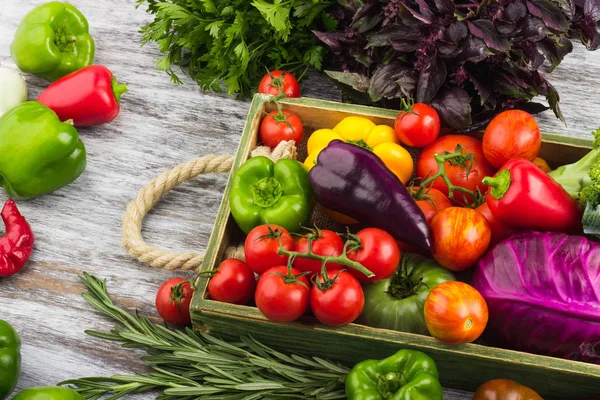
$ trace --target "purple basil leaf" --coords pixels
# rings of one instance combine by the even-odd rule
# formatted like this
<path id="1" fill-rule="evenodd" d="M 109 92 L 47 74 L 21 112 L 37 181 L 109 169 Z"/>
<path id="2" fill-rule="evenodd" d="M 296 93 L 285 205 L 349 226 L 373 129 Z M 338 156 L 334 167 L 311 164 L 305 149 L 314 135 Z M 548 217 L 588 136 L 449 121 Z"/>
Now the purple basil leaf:
<path id="1" fill-rule="evenodd" d="M 434 14 L 429 7 L 429 6 L 425 0 L 414 0 L 417 4 L 419 7 L 420 13 L 425 17 L 430 20 L 433 20 L 435 16 Z"/>
<path id="2" fill-rule="evenodd" d="M 551 39 L 545 39 L 538 42 L 537 47 L 538 49 L 550 63 L 550 67 L 549 71 L 552 72 L 555 68 L 562 60 L 565 55 L 572 50 L 572 45 L 571 40 L 565 39 L 562 46 L 557 44 Z"/>
<path id="3" fill-rule="evenodd" d="M 516 28 L 517 24 L 510 22 L 497 20 L 494 24 L 498 32 L 503 35 L 508 35 L 514 32 Z"/>
<path id="4" fill-rule="evenodd" d="M 446 31 L 446 36 L 449 41 L 453 42 L 457 42 L 467 37 L 468 33 L 468 29 L 465 23 L 460 21 L 456 21 L 449 25 Z"/>
<path id="5" fill-rule="evenodd" d="M 568 39 L 570 38 L 564 37 L 560 37 L 558 41 L 559 42 L 556 46 L 556 48 L 558 52 L 559 59 L 557 63 L 557 65 L 561 62 L 566 55 L 572 52 L 573 48 L 573 44 L 571 40 Z"/>
<path id="6" fill-rule="evenodd" d="M 423 37 L 422 31 L 418 29 L 408 27 L 403 24 L 394 24 L 372 35 L 369 39 L 368 43 L 365 48 L 366 49 L 373 47 L 391 46 L 398 51 L 405 51 L 407 52 L 416 50 L 417 41 Z"/>
<path id="7" fill-rule="evenodd" d="M 413 17 L 422 22 L 428 25 L 432 23 L 432 19 L 429 18 L 419 13 L 411 8 L 408 0 L 399 0 L 399 1 L 406 9 L 408 11 L 412 14 Z"/>
<path id="8" fill-rule="evenodd" d="M 591 18 L 592 21 L 596 22 L 600 21 L 600 0 L 586 0 L 584 6 L 584 13 L 585 17 Z"/>
<path id="9" fill-rule="evenodd" d="M 457 49 L 458 47 L 457 43 L 453 42 L 448 42 L 443 40 L 439 40 L 436 47 L 439 52 L 443 55 L 450 55 L 454 53 Z"/>
<path id="10" fill-rule="evenodd" d="M 455 7 L 454 3 L 450 0 L 434 0 L 437 10 L 442 14 L 451 14 L 455 11 Z"/>
<path id="11" fill-rule="evenodd" d="M 363 6 L 364 2 L 361 0 L 338 0 L 337 2 L 340 6 L 353 13 L 354 15 L 359 8 Z"/>
<path id="12" fill-rule="evenodd" d="M 469 79 L 472 83 L 476 90 L 480 98 L 480 103 L 482 106 L 487 102 L 490 97 L 492 93 L 492 87 L 488 84 L 489 80 L 481 79 L 474 76 L 474 74 L 469 73 Z"/>
<path id="13" fill-rule="evenodd" d="M 352 21 L 352 26 L 359 20 L 365 17 L 380 13 L 381 7 L 377 0 L 367 0 L 358 10 L 354 15 Z"/>
<path id="14" fill-rule="evenodd" d="M 510 45 L 508 41 L 500 36 L 496 30 L 492 21 L 481 19 L 477 20 L 467 21 L 467 25 L 471 34 L 479 38 L 483 39 L 488 47 L 499 51 L 508 52 L 510 49 Z"/>
<path id="15" fill-rule="evenodd" d="M 469 128 L 472 122 L 471 115 L 471 99 L 468 93 L 463 89 L 455 86 L 440 92 L 432 102 L 431 106 L 438 112 L 442 125 L 450 129 L 457 130 L 464 130 Z"/>
<path id="16" fill-rule="evenodd" d="M 328 32 L 312 31 L 318 39 L 330 48 L 333 53 L 338 54 L 342 51 L 342 45 L 341 40 L 345 39 L 345 34 L 338 32 Z"/>
<path id="17" fill-rule="evenodd" d="M 546 98 L 550 107 L 553 111 L 556 117 L 560 119 L 566 126 L 566 122 L 562 113 L 560 109 L 559 104 L 560 98 L 558 93 L 554 87 L 548 82 L 547 85 L 548 85 L 547 90 Z"/>
<path id="18" fill-rule="evenodd" d="M 515 109 L 517 109 L 528 112 L 530 114 L 538 114 L 545 111 L 549 109 L 549 107 L 539 103 L 527 101 L 527 102 L 523 101 L 525 102 L 519 102 L 515 107 Z"/>
<path id="19" fill-rule="evenodd" d="M 416 98 L 417 102 L 430 103 L 436 95 L 438 91 L 445 81 L 447 76 L 447 70 L 444 61 L 434 56 L 420 73 L 417 89 L 417 93 Z"/>
<path id="20" fill-rule="evenodd" d="M 550 32 L 549 30 L 542 20 L 542 19 L 535 17 L 526 17 L 521 23 L 520 27 L 523 38 L 532 42 L 536 42 L 541 40 L 548 36 Z"/>
<path id="21" fill-rule="evenodd" d="M 520 1 L 516 1 L 509 4 L 506 8 L 506 16 L 508 20 L 512 22 L 518 22 L 521 18 L 525 17 L 527 13 L 527 9 L 524 3 Z"/>
<path id="22" fill-rule="evenodd" d="M 407 68 L 400 71 L 396 82 L 400 88 L 401 93 L 406 97 L 414 98 L 415 93 L 417 88 L 418 80 L 418 73 L 413 69 Z"/>
<path id="23" fill-rule="evenodd" d="M 543 53 L 538 49 L 539 41 L 537 46 L 536 43 L 525 41 L 523 41 L 517 45 L 522 50 L 524 55 L 523 59 L 523 63 L 526 68 L 530 70 L 537 70 L 544 62 L 545 58 Z"/>
<path id="24" fill-rule="evenodd" d="M 337 83 L 351 87 L 351 88 L 360 92 L 366 92 L 369 88 L 370 82 L 369 77 L 358 73 L 354 73 L 337 71 L 331 71 L 325 70 L 324 72 L 334 81 Z"/>
<path id="25" fill-rule="evenodd" d="M 561 9 L 550 0 L 527 0 L 526 5 L 530 13 L 542 19 L 546 25 L 550 28 L 566 32 L 569 28 L 569 23 L 566 18 L 565 14 L 561 10 Z"/>
<path id="26" fill-rule="evenodd" d="M 395 61 L 385 65 L 380 66 L 374 73 L 370 81 L 368 93 L 373 102 L 377 102 L 383 98 L 397 98 L 401 97 L 400 87 L 398 85 L 394 80 L 399 77 L 401 70 L 409 69 L 399 61 Z"/>
<path id="27" fill-rule="evenodd" d="M 576 11 L 575 2 L 574 0 L 554 0 L 559 7 L 563 12 L 567 16 L 568 20 L 572 20 L 574 16 Z"/>
<path id="28" fill-rule="evenodd" d="M 461 56 L 461 60 L 466 61 L 470 61 L 474 63 L 481 62 L 489 56 L 493 54 L 482 39 L 477 38 L 470 35 L 466 40 L 464 44 L 463 49 Z"/>

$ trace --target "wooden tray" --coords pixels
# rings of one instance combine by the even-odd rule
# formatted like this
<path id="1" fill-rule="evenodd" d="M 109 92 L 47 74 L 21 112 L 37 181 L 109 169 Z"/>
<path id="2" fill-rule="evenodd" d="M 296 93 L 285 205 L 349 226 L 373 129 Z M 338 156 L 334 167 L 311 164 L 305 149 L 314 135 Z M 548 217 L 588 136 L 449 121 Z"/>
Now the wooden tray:
<path id="1" fill-rule="evenodd" d="M 256 307 L 231 305 L 210 300 L 206 293 L 208 278 L 203 276 L 199 281 L 191 306 L 192 319 L 196 329 L 207 331 L 226 337 L 244 334 L 250 334 L 276 347 L 300 353 L 309 352 L 341 361 L 349 365 L 370 358 L 384 358 L 403 348 L 423 351 L 436 360 L 443 386 L 473 391 L 485 381 L 497 378 L 513 379 L 536 390 L 546 399 L 576 399 L 580 397 L 600 393 L 600 366 L 473 344 L 455 346 L 445 345 L 431 337 L 352 324 L 341 328 L 325 327 L 309 316 L 293 323 L 275 323 L 267 320 Z M 366 116 L 377 124 L 393 125 L 397 111 L 306 98 L 283 100 L 284 108 L 299 114 L 305 127 L 305 138 L 298 148 L 300 162 L 306 158 L 306 138 L 317 128 L 332 128 L 345 117 L 351 115 Z M 224 192 L 223 198 L 207 248 L 202 270 L 210 270 L 219 265 L 226 248 L 243 242 L 244 237 L 231 216 L 228 199 L 230 188 L 230 180 Z M 551 134 L 543 134 L 543 142 L 540 154 L 552 167 L 576 161 L 590 150 L 592 141 Z M 256 95 L 253 100 L 231 173 L 247 160 L 252 149 L 257 145 L 258 127 L 264 113 L 276 108 L 260 95 Z M 318 207 L 313 218 L 322 220 Z"/>

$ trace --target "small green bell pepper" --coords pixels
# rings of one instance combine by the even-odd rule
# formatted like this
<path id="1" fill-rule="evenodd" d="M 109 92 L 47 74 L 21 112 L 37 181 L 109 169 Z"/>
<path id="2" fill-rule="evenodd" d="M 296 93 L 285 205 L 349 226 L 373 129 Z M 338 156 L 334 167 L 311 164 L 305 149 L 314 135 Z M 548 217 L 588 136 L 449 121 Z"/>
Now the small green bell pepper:
<path id="1" fill-rule="evenodd" d="M 95 43 L 89 32 L 88 22 L 83 14 L 75 6 L 62 2 L 54 1 L 40 5 L 29 12 L 20 23 L 10 49 L 12 58 L 22 71 L 34 74 L 50 81 L 54 81 L 70 73 L 92 64 L 95 52 Z"/>
<path id="2" fill-rule="evenodd" d="M 281 226 L 291 232 L 299 232 L 309 221 L 314 204 L 314 200 L 308 174 L 300 162 L 290 159 L 283 159 L 275 163 L 267 157 L 257 156 L 246 161 L 235 173 L 232 180 L 230 196 L 230 208 L 234 219 L 242 231 L 246 234 L 259 225 L 268 223 Z"/>
<path id="3" fill-rule="evenodd" d="M 20 372 L 21 360 L 20 350 L 21 344 L 20 337 L 11 325 L 7 321 L 0 320 L 0 400 L 5 400 L 12 392 L 17 384 Z"/>
<path id="4" fill-rule="evenodd" d="M 56 114 L 47 107 L 35 101 L 28 101 L 11 109 L 0 118 L 0 184 L 13 199 L 27 199 L 39 196 L 56 190 L 74 181 L 84 170 L 86 166 L 86 151 L 77 131 L 72 124 L 61 122 Z"/>
<path id="5" fill-rule="evenodd" d="M 50 386 L 48 387 L 35 387 L 26 389 L 17 394 L 12 400 L 84 400 L 84 397 L 72 389 L 61 387 Z"/>
<path id="6" fill-rule="evenodd" d="M 364 360 L 353 367 L 346 379 L 346 393 L 348 400 L 382 400 L 386 399 L 397 400 L 443 400 L 443 392 L 439 381 L 437 368 L 433 360 L 422 352 L 404 349 L 389 357 L 382 360 Z"/>

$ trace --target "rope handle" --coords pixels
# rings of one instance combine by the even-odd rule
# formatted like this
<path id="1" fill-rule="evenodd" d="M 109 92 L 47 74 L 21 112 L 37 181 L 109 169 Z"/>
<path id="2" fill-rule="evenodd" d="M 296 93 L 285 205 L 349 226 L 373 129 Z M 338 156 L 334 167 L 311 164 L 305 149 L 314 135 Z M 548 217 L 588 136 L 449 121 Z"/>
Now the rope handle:
<path id="1" fill-rule="evenodd" d="M 201 174 L 217 172 L 230 172 L 235 157 L 227 155 L 216 155 L 212 154 L 190 160 L 164 172 L 140 189 L 136 198 L 129 203 L 122 218 L 123 228 L 123 244 L 130 254 L 143 263 L 155 268 L 190 270 L 199 270 L 205 255 L 196 252 L 188 251 L 181 253 L 161 249 L 147 245 L 142 236 L 142 225 L 144 217 L 164 195 L 180 184 L 196 177 Z M 297 153 L 294 141 L 283 141 L 273 150 L 265 146 L 256 147 L 251 153 L 251 157 L 262 156 L 267 156 L 275 162 L 281 159 L 297 159 Z M 244 260 L 243 244 L 229 247 L 224 252 L 227 258 L 236 258 Z"/>

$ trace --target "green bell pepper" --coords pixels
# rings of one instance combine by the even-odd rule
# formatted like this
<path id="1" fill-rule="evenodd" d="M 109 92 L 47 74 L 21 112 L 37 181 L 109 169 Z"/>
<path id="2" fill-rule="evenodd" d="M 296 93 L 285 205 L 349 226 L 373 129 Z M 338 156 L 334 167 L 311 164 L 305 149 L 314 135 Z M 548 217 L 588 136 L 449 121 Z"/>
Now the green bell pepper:
<path id="1" fill-rule="evenodd" d="M 27 199 L 39 196 L 56 190 L 74 181 L 84 170 L 86 166 L 86 153 L 84 145 L 72 124 L 61 122 L 56 114 L 49 108 L 35 101 L 29 101 L 15 107 L 10 110 L 0 118 L 0 184 L 13 199 Z"/>
<path id="2" fill-rule="evenodd" d="M 67 388 L 50 386 L 48 387 L 35 387 L 26 389 L 17 394 L 12 400 L 85 400 L 82 396 L 74 390 Z"/>
<path id="3" fill-rule="evenodd" d="M 95 52 L 94 40 L 89 33 L 88 23 L 84 15 L 74 6 L 63 2 L 54 1 L 43 4 L 30 11 L 23 19 L 18 28 L 10 49 L 12 58 L 22 71 L 34 74 L 50 81 L 54 81 L 70 73 L 92 64 Z"/>
<path id="4" fill-rule="evenodd" d="M 20 337 L 11 325 L 7 321 L 0 320 L 0 400 L 5 400 L 12 392 L 17 384 L 20 372 L 21 360 L 20 350 L 21 344 Z"/>
<path id="5" fill-rule="evenodd" d="M 346 393 L 348 400 L 381 400 L 385 399 L 398 400 L 443 400 L 443 392 L 439 381 L 437 368 L 433 360 L 422 352 L 404 349 L 389 357 L 382 360 L 364 360 L 353 367 L 346 379 Z"/>
<path id="6" fill-rule="evenodd" d="M 257 156 L 246 161 L 235 173 L 232 180 L 230 196 L 230 208 L 234 219 L 242 231 L 247 235 L 254 227 L 267 223 L 281 226 L 291 232 L 299 232 L 309 221 L 314 204 L 314 200 L 308 174 L 300 162 L 290 159 L 283 159 L 275 163 L 267 157 Z"/>

